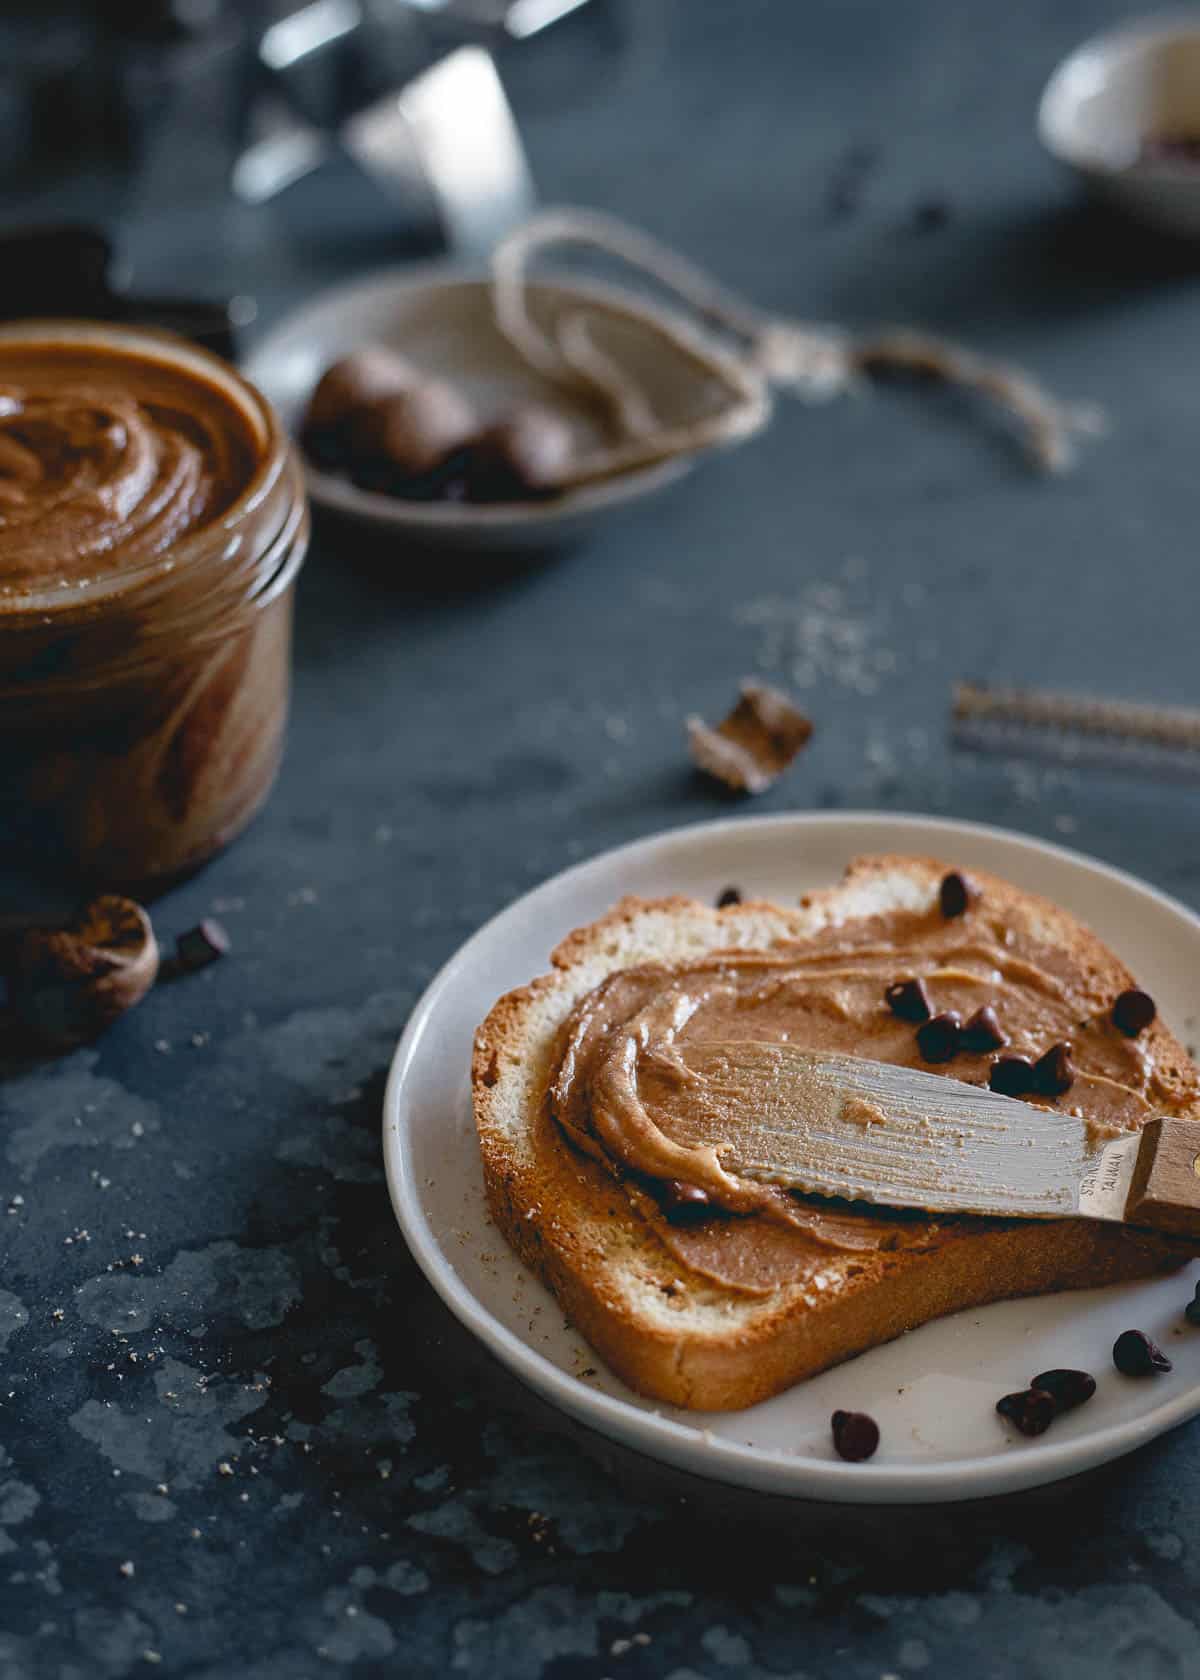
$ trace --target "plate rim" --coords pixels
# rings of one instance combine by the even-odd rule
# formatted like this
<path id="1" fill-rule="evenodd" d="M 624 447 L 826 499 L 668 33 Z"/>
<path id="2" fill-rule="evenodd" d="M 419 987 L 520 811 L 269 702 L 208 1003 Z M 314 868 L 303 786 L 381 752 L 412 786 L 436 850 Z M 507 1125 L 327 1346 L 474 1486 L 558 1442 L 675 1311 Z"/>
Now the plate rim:
<path id="1" fill-rule="evenodd" d="M 849 1503 L 956 1503 L 1044 1486 L 1120 1457 L 1200 1413 L 1200 1383 L 1159 1403 L 1152 1411 L 1058 1443 L 1039 1442 L 1037 1453 L 904 1464 L 850 1464 L 741 1443 L 632 1405 L 582 1383 L 495 1318 L 442 1253 L 419 1200 L 415 1174 L 409 1169 L 402 1117 L 402 1089 L 434 1010 L 483 942 L 538 896 L 559 890 L 591 871 L 615 864 L 626 854 L 686 835 L 697 842 L 748 827 L 832 828 L 865 822 L 975 836 L 1057 859 L 1130 888 L 1184 921 L 1200 942 L 1200 916 L 1173 896 L 1128 871 L 1073 848 L 995 824 L 915 812 L 858 810 L 798 811 L 724 818 L 659 830 L 596 853 L 548 877 L 495 913 L 457 948 L 435 974 L 413 1008 L 393 1054 L 384 1095 L 382 1137 L 386 1181 L 394 1215 L 409 1251 L 449 1311 L 513 1374 L 573 1419 L 636 1451 L 710 1479 L 754 1490 L 766 1472 L 777 1476 L 772 1494 Z M 676 1452 L 661 1451 L 655 1437 L 661 1433 Z M 734 1472 L 753 1467 L 755 1480 Z M 703 1443 L 704 1462 L 699 1462 L 698 1441 Z M 953 1475 L 953 1489 L 940 1485 Z"/>

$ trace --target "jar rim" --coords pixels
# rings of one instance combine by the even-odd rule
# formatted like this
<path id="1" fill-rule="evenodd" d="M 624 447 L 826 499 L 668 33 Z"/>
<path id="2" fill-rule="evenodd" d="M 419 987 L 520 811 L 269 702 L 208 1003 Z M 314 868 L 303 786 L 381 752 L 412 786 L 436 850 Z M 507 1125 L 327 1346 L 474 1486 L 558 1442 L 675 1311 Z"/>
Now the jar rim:
<path id="1" fill-rule="evenodd" d="M 254 433 L 260 456 L 252 475 L 230 504 L 214 519 L 183 535 L 163 552 L 93 577 L 82 577 L 0 599 L 0 619 L 7 615 L 54 614 L 83 610 L 123 594 L 143 583 L 183 571 L 197 554 L 210 555 L 223 533 L 228 541 L 271 493 L 287 463 L 291 443 L 271 403 L 233 364 L 169 331 L 119 323 L 48 317 L 0 323 L 0 344 L 97 345 L 110 353 L 124 350 L 212 383 L 235 405 Z"/>

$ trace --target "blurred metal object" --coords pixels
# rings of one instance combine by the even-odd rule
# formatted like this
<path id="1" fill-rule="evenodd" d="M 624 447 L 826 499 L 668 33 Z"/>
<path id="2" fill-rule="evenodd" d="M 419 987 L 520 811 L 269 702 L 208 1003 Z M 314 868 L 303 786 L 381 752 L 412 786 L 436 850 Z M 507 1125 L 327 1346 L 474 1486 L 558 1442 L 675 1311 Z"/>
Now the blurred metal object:
<path id="1" fill-rule="evenodd" d="M 517 127 L 490 54 L 478 47 L 464 47 L 444 58 L 398 93 L 351 117 L 339 135 L 350 155 L 385 189 L 405 195 L 413 186 L 413 168 L 430 192 L 448 244 L 459 255 L 483 258 L 503 234 L 526 217 L 535 202 L 535 192 Z"/>
<path id="2" fill-rule="evenodd" d="M 333 153 L 333 140 L 318 127 L 298 117 L 291 106 L 280 97 L 265 95 L 255 101 L 250 114 L 248 144 L 235 160 L 231 171 L 231 186 L 236 196 L 247 204 L 256 205 L 267 202 L 316 169 Z"/>
<path id="3" fill-rule="evenodd" d="M 476 40 L 446 49 L 447 32 L 452 41 L 504 22 L 511 8 L 486 0 L 314 0 L 275 22 L 260 37 L 257 60 L 267 82 L 249 111 L 248 142 L 231 169 L 233 191 L 245 203 L 263 205 L 338 155 L 345 157 L 412 222 L 425 222 L 455 254 L 478 258 L 531 210 L 536 198 L 518 129 L 491 56 Z M 455 27 L 439 32 L 421 20 L 435 19 Z M 560 16 L 574 5 L 552 0 Z M 532 15 L 519 28 L 532 33 Z"/>
<path id="4" fill-rule="evenodd" d="M 441 18 L 463 31 L 494 32 L 505 34 L 516 40 L 527 39 L 581 8 L 589 0 L 401 0 L 422 12 Z"/>

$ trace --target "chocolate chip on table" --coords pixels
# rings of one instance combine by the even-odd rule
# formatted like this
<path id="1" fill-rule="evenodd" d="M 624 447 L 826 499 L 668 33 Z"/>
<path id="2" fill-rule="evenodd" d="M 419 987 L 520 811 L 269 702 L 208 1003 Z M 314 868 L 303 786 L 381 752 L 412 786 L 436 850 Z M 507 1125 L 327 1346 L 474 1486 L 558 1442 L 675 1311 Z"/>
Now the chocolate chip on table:
<path id="1" fill-rule="evenodd" d="M 912 978 L 894 982 L 886 988 L 884 995 L 887 1005 L 893 1014 L 902 1020 L 917 1024 L 929 1021 L 933 1014 L 932 1006 L 923 982 L 920 978 Z"/>
<path id="2" fill-rule="evenodd" d="M 1070 1042 L 1063 1042 L 1050 1048 L 1033 1066 L 1036 1094 L 1053 1098 L 1065 1094 L 1074 1083 L 1075 1071 L 1070 1057 L 1071 1047 Z"/>
<path id="3" fill-rule="evenodd" d="M 952 1060 L 960 1048 L 962 1027 L 960 1015 L 952 1011 L 946 1011 L 934 1016 L 919 1027 L 916 1036 L 918 1048 L 924 1060 L 933 1063 L 943 1063 Z"/>
<path id="4" fill-rule="evenodd" d="M 207 919 L 176 937 L 176 962 L 180 971 L 190 972 L 206 966 L 228 954 L 231 947 L 230 939 L 222 924 L 212 919 Z"/>
<path id="5" fill-rule="evenodd" d="M 742 894 L 736 886 L 729 886 L 721 891 L 716 900 L 716 908 L 721 909 L 740 904 L 742 900 Z"/>
<path id="6" fill-rule="evenodd" d="M 874 1454 L 879 1444 L 880 1434 L 877 1423 L 866 1413 L 839 1410 L 832 1412 L 831 1423 L 834 1447 L 839 1456 L 851 1462 L 859 1462 L 869 1458 Z"/>
<path id="7" fill-rule="evenodd" d="M 1150 995 L 1136 988 L 1130 988 L 1119 994 L 1112 1007 L 1112 1019 L 1115 1026 L 1126 1036 L 1136 1037 L 1153 1022 L 1156 1016 L 1156 1006 Z"/>
<path id="8" fill-rule="evenodd" d="M 939 891 L 939 903 L 942 915 L 947 919 L 953 919 L 963 915 L 966 911 L 979 897 L 979 891 L 969 879 L 958 871 L 951 871 L 941 880 Z"/>
<path id="9" fill-rule="evenodd" d="M 1096 1392 L 1096 1379 L 1088 1372 L 1066 1368 L 1055 1368 L 1036 1375 L 1031 1382 L 1031 1390 L 1039 1390 L 1050 1394 L 1054 1400 L 1057 1414 L 1061 1414 L 1077 1407 L 1091 1398 Z"/>
<path id="10" fill-rule="evenodd" d="M 983 1005 L 965 1022 L 962 1033 L 962 1048 L 968 1052 L 984 1054 L 1003 1047 L 1008 1041 L 993 1007 L 989 1005 Z"/>
<path id="11" fill-rule="evenodd" d="M 1056 1416 L 1057 1410 L 1055 1398 L 1050 1392 L 1032 1387 L 1026 1390 L 1004 1395 L 996 1404 L 996 1411 L 1008 1420 L 1022 1433 L 1028 1436 L 1037 1436 L 1045 1432 Z"/>
<path id="12" fill-rule="evenodd" d="M 1118 1336 L 1112 1348 L 1113 1363 L 1118 1371 L 1127 1376 L 1138 1377 L 1168 1372 L 1172 1369 L 1172 1362 L 1143 1331 L 1130 1329 Z"/>
<path id="13" fill-rule="evenodd" d="M 1025 1097 L 1035 1091 L 1035 1066 L 1029 1058 L 1017 1054 L 998 1058 L 992 1065 L 989 1075 L 989 1088 L 995 1093 L 1017 1098 Z"/>

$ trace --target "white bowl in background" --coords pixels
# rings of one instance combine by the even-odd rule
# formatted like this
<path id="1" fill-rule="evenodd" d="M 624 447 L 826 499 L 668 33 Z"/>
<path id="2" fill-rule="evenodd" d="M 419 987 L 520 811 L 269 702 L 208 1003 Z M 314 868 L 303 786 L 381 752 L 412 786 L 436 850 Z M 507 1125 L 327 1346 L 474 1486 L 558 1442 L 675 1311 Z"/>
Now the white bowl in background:
<path id="1" fill-rule="evenodd" d="M 342 355 L 375 343 L 398 349 L 422 370 L 456 384 L 487 420 L 518 402 L 532 401 L 555 408 L 566 418 L 583 449 L 602 442 L 595 414 L 585 402 L 527 365 L 494 323 L 489 281 L 436 266 L 385 272 L 326 290 L 286 317 L 260 340 L 242 364 L 243 374 L 271 400 L 295 435 L 312 390 L 325 368 Z M 305 462 L 310 494 L 319 506 L 430 545 L 478 550 L 552 547 L 582 535 L 601 520 L 682 477 L 699 458 L 691 454 L 620 473 L 544 501 L 488 504 L 406 501 L 366 491 Z M 614 286 L 557 278 L 530 282 L 529 303 L 535 319 L 584 308 L 596 343 L 633 376 L 659 419 L 670 428 L 709 416 L 728 401 L 730 386 L 746 388 L 749 377 L 743 364 L 676 315 Z M 753 401 L 743 408 L 738 442 L 765 426 L 772 407 L 766 382 L 757 383 Z"/>
<path id="2" fill-rule="evenodd" d="M 1157 135 L 1200 136 L 1200 14 L 1199 10 L 1145 18 L 1089 39 L 1059 64 L 1045 87 L 1038 111 L 1038 135 L 1049 152 L 1070 167 L 1100 196 L 1159 229 L 1192 237 L 1200 236 L 1200 162 L 1143 157 L 1144 142 Z"/>

